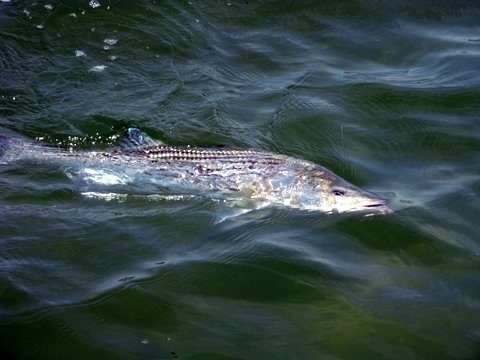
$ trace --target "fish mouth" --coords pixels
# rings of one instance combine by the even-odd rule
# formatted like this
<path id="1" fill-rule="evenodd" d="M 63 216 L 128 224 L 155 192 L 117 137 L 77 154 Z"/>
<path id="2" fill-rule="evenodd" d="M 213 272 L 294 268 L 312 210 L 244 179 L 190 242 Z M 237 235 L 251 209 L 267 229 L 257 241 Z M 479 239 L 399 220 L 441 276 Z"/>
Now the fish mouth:
<path id="1" fill-rule="evenodd" d="M 379 215 L 387 215 L 393 213 L 393 210 L 387 206 L 385 201 L 381 200 L 367 205 L 364 205 L 361 210 L 368 212 L 364 215 L 366 216 Z"/>
<path id="2" fill-rule="evenodd" d="M 365 204 L 358 204 L 357 206 L 353 206 L 343 210 L 337 208 L 333 210 L 333 212 L 338 211 L 336 212 L 343 213 L 341 212 L 348 213 L 358 213 L 364 217 L 380 215 L 386 215 L 390 214 L 394 212 L 391 208 L 387 206 L 385 201 L 379 199 L 378 201 Z"/>

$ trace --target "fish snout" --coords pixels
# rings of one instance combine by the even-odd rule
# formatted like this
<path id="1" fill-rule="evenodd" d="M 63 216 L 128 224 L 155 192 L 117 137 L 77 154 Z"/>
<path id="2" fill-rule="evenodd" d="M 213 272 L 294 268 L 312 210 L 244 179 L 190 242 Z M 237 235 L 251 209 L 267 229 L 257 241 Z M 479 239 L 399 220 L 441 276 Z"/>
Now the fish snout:
<path id="1" fill-rule="evenodd" d="M 378 214 L 385 215 L 393 213 L 393 210 L 389 207 L 387 205 L 387 201 L 382 198 L 372 198 L 367 201 L 366 202 L 363 206 L 367 211 L 371 211 L 370 215 Z"/>

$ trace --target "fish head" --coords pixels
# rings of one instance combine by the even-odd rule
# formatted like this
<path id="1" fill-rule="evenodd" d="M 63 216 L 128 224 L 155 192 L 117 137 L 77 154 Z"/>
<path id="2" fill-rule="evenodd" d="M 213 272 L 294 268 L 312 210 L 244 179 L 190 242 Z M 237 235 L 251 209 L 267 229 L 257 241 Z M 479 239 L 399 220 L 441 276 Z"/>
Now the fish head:
<path id="1" fill-rule="evenodd" d="M 386 200 L 378 195 L 360 188 L 352 184 L 323 167 L 317 166 L 313 167 L 309 167 L 300 175 L 296 187 L 297 191 L 295 197 L 297 207 L 309 210 L 315 210 L 327 213 L 344 213 L 359 212 L 366 216 L 385 214 L 389 214 L 393 212 L 387 205 Z"/>
<path id="2" fill-rule="evenodd" d="M 328 185 L 323 184 L 321 188 L 323 195 L 323 204 L 322 204 L 327 212 L 336 212 L 341 213 L 356 212 L 360 212 L 367 216 L 372 215 L 382 215 L 389 214 L 393 212 L 387 205 L 386 200 L 378 195 L 360 188 L 334 175 L 335 178 L 327 182 Z"/>

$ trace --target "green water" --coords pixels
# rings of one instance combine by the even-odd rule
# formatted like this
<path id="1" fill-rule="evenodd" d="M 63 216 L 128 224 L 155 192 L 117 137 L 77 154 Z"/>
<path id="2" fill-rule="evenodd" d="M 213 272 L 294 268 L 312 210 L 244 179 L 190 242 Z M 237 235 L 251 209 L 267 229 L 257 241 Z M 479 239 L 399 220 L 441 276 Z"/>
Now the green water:
<path id="1" fill-rule="evenodd" d="M 0 132 L 80 149 L 106 148 L 114 135 L 133 125 L 172 145 L 229 145 L 258 148 L 311 160 L 327 167 L 353 183 L 383 195 L 395 212 L 389 216 L 367 218 L 268 208 L 218 221 L 228 208 L 209 198 L 171 199 L 131 194 L 125 198 L 99 198 L 82 195 L 82 189 L 53 163 L 0 163 L 0 345 L 3 358 L 24 359 L 478 359 L 480 352 L 480 170 L 480 5 L 474 1 L 313 1 L 309 2 L 225 1 L 99 1 L 99 8 L 88 1 L 0 1 Z"/>

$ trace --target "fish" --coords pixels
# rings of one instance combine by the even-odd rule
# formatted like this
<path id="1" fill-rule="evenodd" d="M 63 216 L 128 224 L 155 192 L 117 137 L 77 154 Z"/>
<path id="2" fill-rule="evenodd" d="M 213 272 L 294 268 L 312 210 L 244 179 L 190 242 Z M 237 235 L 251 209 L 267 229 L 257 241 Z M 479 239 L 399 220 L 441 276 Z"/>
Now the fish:
<path id="1" fill-rule="evenodd" d="M 313 162 L 290 156 L 257 149 L 222 146 L 212 147 L 171 146 L 159 140 L 155 140 L 136 127 L 131 127 L 108 148 L 104 150 L 74 150 L 45 145 L 41 143 L 8 136 L 0 135 L 0 163 L 4 164 L 16 161 L 50 162 L 63 166 L 69 175 L 82 177 L 86 181 L 107 186 L 118 186 L 134 184 L 138 187 L 153 186 L 158 193 L 174 192 L 187 194 L 200 193 L 206 196 L 226 196 L 233 193 L 244 199 L 274 206 L 283 206 L 296 209 L 326 213 L 361 213 L 365 215 L 385 215 L 393 212 L 383 197 L 355 186 L 326 168 Z"/>

